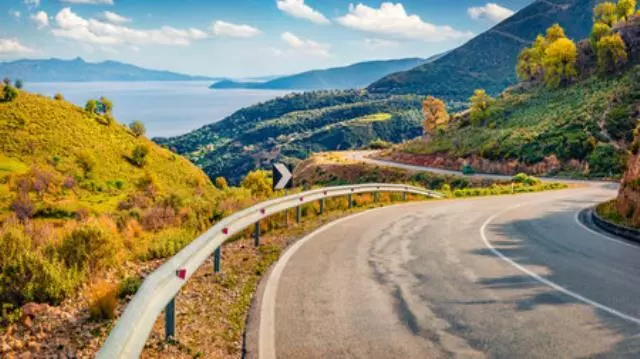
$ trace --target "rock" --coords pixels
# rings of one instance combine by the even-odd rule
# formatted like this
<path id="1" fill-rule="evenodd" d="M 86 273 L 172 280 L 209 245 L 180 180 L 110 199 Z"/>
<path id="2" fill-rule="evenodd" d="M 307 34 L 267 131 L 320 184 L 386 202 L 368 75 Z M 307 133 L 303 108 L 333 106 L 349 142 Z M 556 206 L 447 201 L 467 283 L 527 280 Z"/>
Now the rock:
<path id="1" fill-rule="evenodd" d="M 3 353 L 7 353 L 12 350 L 11 349 L 11 348 L 6 342 L 2 342 L 0 345 L 0 352 Z"/>
<path id="2" fill-rule="evenodd" d="M 19 320 L 22 325 L 27 329 L 31 329 L 33 325 L 31 316 L 26 314 L 23 314 Z"/>
<path id="3" fill-rule="evenodd" d="M 15 338 L 11 346 L 13 350 L 21 350 L 23 347 L 24 349 L 24 343 L 20 340 Z"/>
<path id="4" fill-rule="evenodd" d="M 23 314 L 33 318 L 45 311 L 47 310 L 48 306 L 47 304 L 40 304 L 31 302 L 26 304 L 22 307 Z"/>
<path id="5" fill-rule="evenodd" d="M 29 352 L 24 352 L 17 358 L 22 359 L 29 359 L 33 358 L 33 355 Z"/>
<path id="6" fill-rule="evenodd" d="M 34 341 L 29 341 L 27 344 L 27 348 L 33 352 L 37 352 L 36 353 L 40 351 L 40 349 L 41 345 Z"/>

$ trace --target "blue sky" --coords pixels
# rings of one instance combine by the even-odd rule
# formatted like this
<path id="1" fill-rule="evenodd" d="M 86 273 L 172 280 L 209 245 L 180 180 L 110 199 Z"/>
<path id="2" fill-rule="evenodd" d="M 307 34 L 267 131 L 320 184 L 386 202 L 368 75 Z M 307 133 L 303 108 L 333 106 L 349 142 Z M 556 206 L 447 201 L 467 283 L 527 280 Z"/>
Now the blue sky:
<path id="1" fill-rule="evenodd" d="M 430 56 L 455 47 L 494 25 L 514 12 L 529 4 L 532 0 L 394 0 L 390 1 L 306 0 L 0 0 L 0 61 L 24 58 L 67 58 L 82 57 L 89 61 L 117 60 L 155 69 L 164 69 L 192 74 L 239 77 L 295 73 L 306 70 L 344 65 L 364 60 Z"/>

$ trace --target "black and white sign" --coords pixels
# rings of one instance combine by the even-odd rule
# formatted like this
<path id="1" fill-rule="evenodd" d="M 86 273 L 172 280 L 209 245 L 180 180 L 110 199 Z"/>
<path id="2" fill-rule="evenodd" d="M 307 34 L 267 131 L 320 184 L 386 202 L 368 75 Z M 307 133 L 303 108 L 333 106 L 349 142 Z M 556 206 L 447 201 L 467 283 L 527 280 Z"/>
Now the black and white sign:
<path id="1" fill-rule="evenodd" d="M 284 189 L 288 189 L 293 187 L 293 183 L 291 169 L 285 165 L 281 163 L 276 163 L 273 167 L 273 189 L 275 190 Z"/>

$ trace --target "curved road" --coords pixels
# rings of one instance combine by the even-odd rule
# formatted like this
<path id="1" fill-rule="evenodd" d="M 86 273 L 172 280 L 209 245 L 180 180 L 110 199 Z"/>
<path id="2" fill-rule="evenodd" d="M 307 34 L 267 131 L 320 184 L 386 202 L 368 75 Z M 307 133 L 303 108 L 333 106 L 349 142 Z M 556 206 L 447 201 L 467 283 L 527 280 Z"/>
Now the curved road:
<path id="1" fill-rule="evenodd" d="M 576 221 L 577 213 L 583 208 L 615 196 L 615 184 L 594 184 L 581 188 L 524 195 L 424 202 L 387 207 L 359 214 L 324 227 L 300 241 L 285 253 L 264 283 L 248 329 L 248 357 L 273 358 L 519 358 L 640 357 L 640 247 L 590 230 Z"/>

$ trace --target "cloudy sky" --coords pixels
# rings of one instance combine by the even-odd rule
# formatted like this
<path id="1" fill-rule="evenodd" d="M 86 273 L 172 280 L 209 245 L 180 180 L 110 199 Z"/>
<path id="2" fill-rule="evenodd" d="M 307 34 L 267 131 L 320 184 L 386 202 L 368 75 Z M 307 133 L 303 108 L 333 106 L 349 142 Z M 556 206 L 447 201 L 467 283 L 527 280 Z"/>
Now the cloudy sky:
<path id="1" fill-rule="evenodd" d="M 192 74 L 239 77 L 282 74 L 289 74 L 310 69 L 344 65 L 364 60 L 430 56 L 455 47 L 494 25 L 533 0 L 395 0 L 388 1 L 310 0 L 0 0 L 0 61 L 24 58 L 69 58 L 82 57 L 89 61 L 117 60 L 155 69 L 165 69 Z"/>

